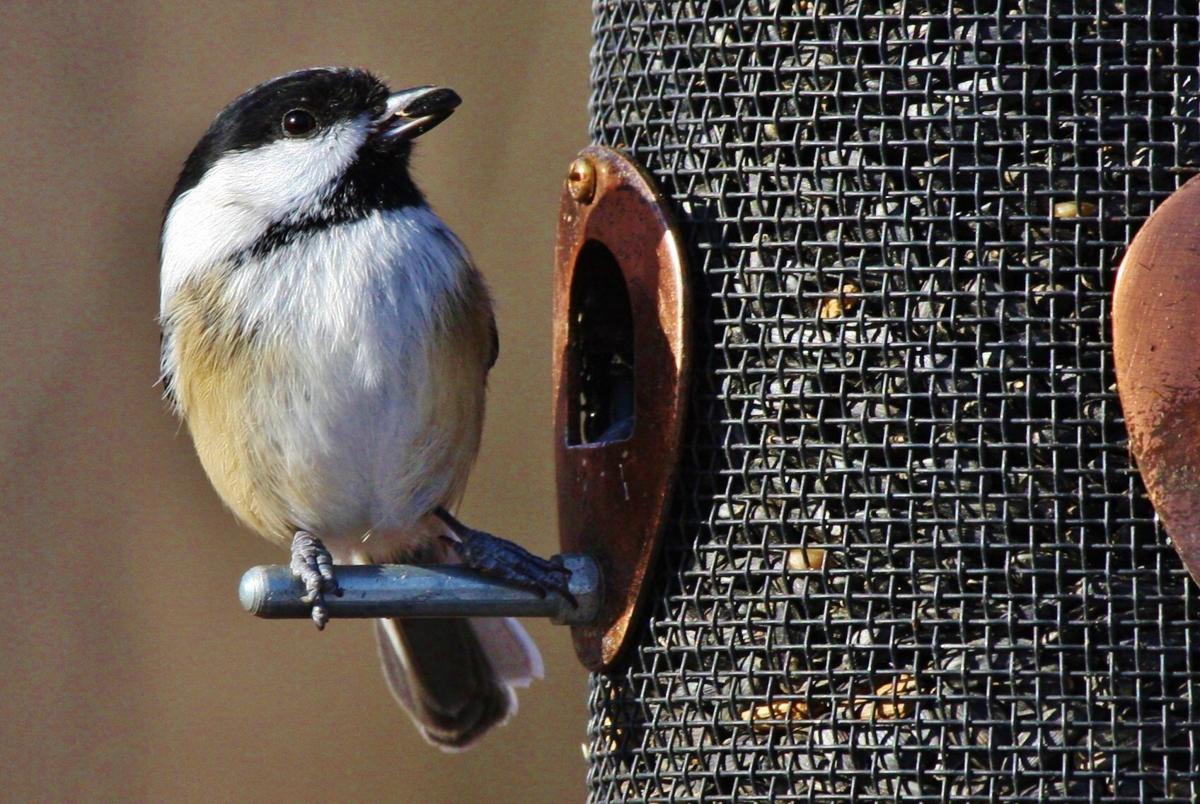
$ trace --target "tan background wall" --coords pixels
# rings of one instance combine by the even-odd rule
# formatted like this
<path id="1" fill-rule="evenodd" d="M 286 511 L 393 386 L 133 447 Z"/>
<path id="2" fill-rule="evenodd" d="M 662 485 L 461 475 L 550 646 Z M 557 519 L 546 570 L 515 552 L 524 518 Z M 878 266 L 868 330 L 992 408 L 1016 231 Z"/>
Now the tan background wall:
<path id="1" fill-rule="evenodd" d="M 582 0 L 399 0 L 371 3 L 23 3 L 0 0 L 0 576 L 0 796 L 3 800 L 565 802 L 582 800 L 586 680 L 563 629 L 535 622 L 531 629 L 547 660 L 548 680 L 523 695 L 518 719 L 467 755 L 445 755 L 425 745 L 387 695 L 366 622 L 336 622 L 322 635 L 305 622 L 258 622 L 239 610 L 235 586 L 244 568 L 284 557 L 235 524 L 208 486 L 185 434 L 166 413 L 156 389 L 157 238 L 161 209 L 183 158 L 222 104 L 258 81 L 301 66 L 338 63 L 370 67 L 398 85 L 445 82 L 465 97 L 463 109 L 419 146 L 416 174 L 432 201 L 472 249 L 495 290 L 502 341 L 482 456 L 464 505 L 465 518 L 547 554 L 555 551 L 549 418 L 549 282 L 559 181 L 574 151 L 585 143 L 589 6 Z"/>

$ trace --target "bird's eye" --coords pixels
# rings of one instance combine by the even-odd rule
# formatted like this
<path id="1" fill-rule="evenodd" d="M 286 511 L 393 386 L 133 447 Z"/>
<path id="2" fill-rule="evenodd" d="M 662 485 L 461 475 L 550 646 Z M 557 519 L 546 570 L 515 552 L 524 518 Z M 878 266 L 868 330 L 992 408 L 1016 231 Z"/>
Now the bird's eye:
<path id="1" fill-rule="evenodd" d="M 316 127 L 316 119 L 311 113 L 303 109 L 295 109 L 286 113 L 282 120 L 282 128 L 288 136 L 296 137 L 308 134 Z"/>

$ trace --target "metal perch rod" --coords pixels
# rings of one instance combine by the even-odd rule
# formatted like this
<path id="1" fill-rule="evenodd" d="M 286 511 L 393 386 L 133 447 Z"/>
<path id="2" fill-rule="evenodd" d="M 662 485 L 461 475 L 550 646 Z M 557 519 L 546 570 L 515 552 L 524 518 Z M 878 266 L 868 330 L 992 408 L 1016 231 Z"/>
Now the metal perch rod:
<path id="1" fill-rule="evenodd" d="M 564 554 L 559 559 L 572 572 L 568 587 L 577 605 L 556 593 L 541 595 L 536 591 L 496 580 L 458 566 L 368 565 L 339 565 L 334 568 L 343 596 L 326 595 L 324 602 L 331 618 L 430 617 L 547 617 L 558 623 L 574 625 L 590 623 L 600 609 L 601 575 L 596 561 L 586 554 Z M 240 601 L 247 612 L 263 618 L 309 618 L 313 608 L 302 600 L 306 589 L 286 565 L 254 566 L 243 575 L 239 590 Z"/>

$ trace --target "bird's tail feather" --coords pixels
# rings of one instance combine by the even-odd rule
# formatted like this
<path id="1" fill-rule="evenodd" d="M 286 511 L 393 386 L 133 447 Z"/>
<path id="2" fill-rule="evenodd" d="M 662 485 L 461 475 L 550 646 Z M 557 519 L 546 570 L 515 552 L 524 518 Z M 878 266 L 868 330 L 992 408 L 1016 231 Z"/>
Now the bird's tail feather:
<path id="1" fill-rule="evenodd" d="M 542 678 L 542 662 L 538 651 L 520 624 L 509 618 L 490 620 L 444 619 L 376 620 L 376 629 L 384 674 L 395 698 L 408 713 L 428 741 L 446 750 L 460 750 L 470 747 L 491 727 L 505 723 L 517 710 L 516 687 L 526 686 L 535 678 Z"/>
<path id="2" fill-rule="evenodd" d="M 515 690 L 543 677 L 543 664 L 539 651 L 522 626 L 513 618 L 439 618 L 435 619 L 377 619 L 376 631 L 384 674 L 395 698 L 411 717 L 426 739 L 445 750 L 455 751 L 469 748 L 492 727 L 504 724 L 519 708 Z M 437 550 L 437 557 L 446 563 L 454 559 L 448 551 Z"/>

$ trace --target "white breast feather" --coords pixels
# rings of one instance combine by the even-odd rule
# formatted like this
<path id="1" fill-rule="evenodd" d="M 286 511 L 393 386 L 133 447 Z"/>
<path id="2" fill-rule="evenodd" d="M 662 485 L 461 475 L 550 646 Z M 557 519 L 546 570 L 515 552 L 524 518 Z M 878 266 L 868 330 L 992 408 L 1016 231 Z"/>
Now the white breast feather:
<path id="1" fill-rule="evenodd" d="M 256 451 L 282 456 L 283 476 L 272 480 L 288 510 L 285 519 L 321 535 L 335 555 L 346 555 L 370 529 L 404 531 L 461 489 L 477 448 L 483 403 L 483 365 L 463 366 L 448 353 L 442 317 L 454 304 L 471 267 L 464 248 L 427 206 L 384 212 L 301 239 L 230 271 L 223 295 L 262 351 L 281 356 L 256 374 L 252 392 L 245 401 L 248 437 Z"/>
<path id="2" fill-rule="evenodd" d="M 236 271 L 227 290 L 251 328 L 281 340 L 280 345 L 295 355 L 294 373 L 275 384 L 254 403 L 266 437 L 286 455 L 291 476 L 312 478 L 305 491 L 309 499 L 294 499 L 296 519 L 329 534 L 361 530 L 365 527 L 406 527 L 441 501 L 462 478 L 438 476 L 439 456 L 425 452 L 455 451 L 461 430 L 474 428 L 474 423 L 457 421 L 450 410 L 434 410 L 435 383 L 451 381 L 432 349 L 440 343 L 438 316 L 460 289 L 467 263 L 456 242 L 427 208 L 419 207 L 379 214 L 273 253 L 250 271 Z M 468 380 L 482 385 L 482 373 Z"/>

